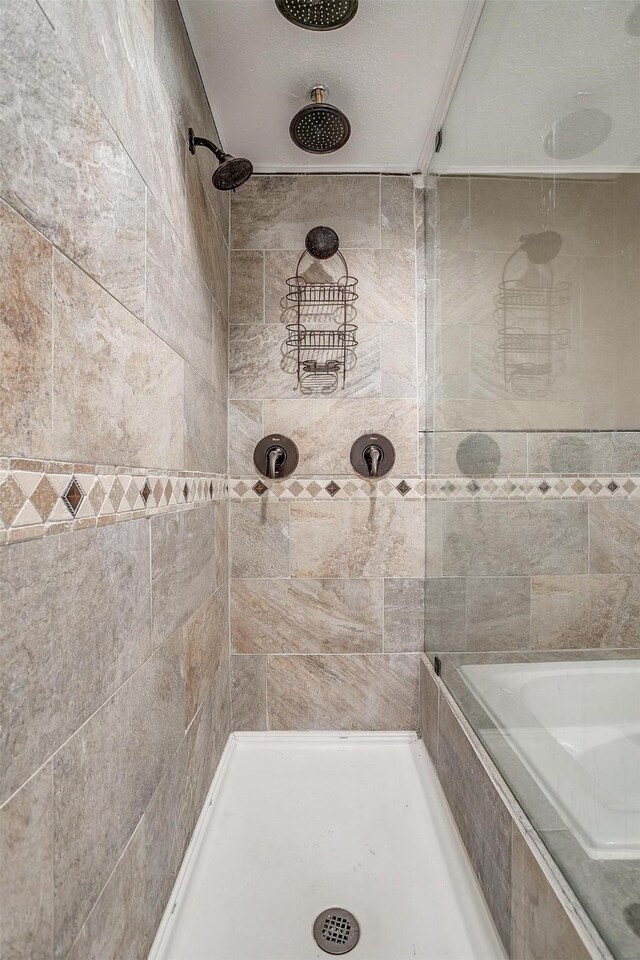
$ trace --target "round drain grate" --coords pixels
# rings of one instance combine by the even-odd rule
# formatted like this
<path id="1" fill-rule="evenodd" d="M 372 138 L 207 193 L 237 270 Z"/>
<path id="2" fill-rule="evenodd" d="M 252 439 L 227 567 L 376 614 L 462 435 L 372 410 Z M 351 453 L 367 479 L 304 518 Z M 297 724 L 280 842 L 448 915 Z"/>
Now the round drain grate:
<path id="1" fill-rule="evenodd" d="M 324 952 L 334 955 L 342 955 L 351 951 L 357 945 L 360 935 L 360 926 L 354 915 L 346 910 L 338 907 L 334 907 L 320 913 L 314 922 L 313 931 L 314 938 L 316 942 Z"/>

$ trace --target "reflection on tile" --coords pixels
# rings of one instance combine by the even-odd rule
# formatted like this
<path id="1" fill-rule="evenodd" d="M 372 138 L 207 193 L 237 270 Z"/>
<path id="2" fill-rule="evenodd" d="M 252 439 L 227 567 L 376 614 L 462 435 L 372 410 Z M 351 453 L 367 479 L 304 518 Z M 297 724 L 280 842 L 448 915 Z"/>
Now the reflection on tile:
<path id="1" fill-rule="evenodd" d="M 372 176 L 325 176 L 314 178 L 293 175 L 253 177 L 232 199 L 232 248 L 303 249 L 305 235 L 309 229 L 322 223 L 329 225 L 339 234 L 342 248 L 357 247 L 378 247 L 380 237 L 379 196 L 379 178 Z"/>
<path id="2" fill-rule="evenodd" d="M 0 927 L 0 953 L 3 958 L 29 958 L 33 960 L 50 960 L 53 926 L 53 796 L 51 763 L 47 763 L 37 774 L 22 787 L 0 811 L 0 859 L 2 866 L 0 877 L 0 901 L 2 905 L 2 923 Z"/>
<path id="3" fill-rule="evenodd" d="M 465 650 L 466 624 L 466 580 L 462 578 L 436 578 L 427 578 L 425 585 L 426 589 L 425 600 L 425 649 L 431 651 Z"/>
<path id="4" fill-rule="evenodd" d="M 461 502 L 443 504 L 443 572 L 445 576 L 477 576 L 586 573 L 588 557 L 587 504 L 578 502 L 504 502 L 500 503 Z M 518 530 L 518 537 L 513 537 L 514 530 Z"/>
<path id="5" fill-rule="evenodd" d="M 263 500 L 258 503 L 234 503 L 230 504 L 231 573 L 233 577 L 289 577 L 289 506 L 285 503 Z"/>
<path id="6" fill-rule="evenodd" d="M 380 180 L 381 226 L 381 245 L 383 249 L 408 249 L 414 247 L 415 243 L 414 216 L 414 196 L 413 181 L 411 176 L 382 176 Z"/>
<path id="7" fill-rule="evenodd" d="M 614 502 L 593 502 L 589 504 L 590 567 L 591 573 L 616 573 L 635 574 L 640 573 L 640 501 L 616 501 Z"/>
<path id="8" fill-rule="evenodd" d="M 264 251 L 254 251 L 234 250 L 231 255 L 230 298 L 229 306 L 230 322 L 234 324 L 255 323 L 264 322 Z"/>
<path id="9" fill-rule="evenodd" d="M 638 624 L 640 620 L 640 576 L 612 575 L 593 575 L 568 577 L 533 577 L 531 585 L 531 643 L 533 647 L 546 649 L 600 647 L 632 647 L 638 645 Z"/>
<path id="10" fill-rule="evenodd" d="M 149 556 L 148 531 L 144 520 L 97 528 L 4 547 L 0 553 L 0 606 L 2 610 L 2 644 L 7 656 L 0 675 L 2 686 L 2 729 L 5 737 L 2 751 L 2 799 L 18 788 L 150 655 Z"/>
<path id="11" fill-rule="evenodd" d="M 467 578 L 467 620 L 466 647 L 468 651 L 475 650 L 526 649 L 530 644 L 530 578 L 510 576 L 502 577 Z"/>
<path id="12" fill-rule="evenodd" d="M 274 656 L 268 658 L 268 696 L 270 729 L 397 730 L 416 730 L 418 717 L 418 656 L 409 654 L 383 655 L 349 656 Z"/>
<path id="13" fill-rule="evenodd" d="M 234 730 L 267 730 L 266 697 L 266 682 L 267 658 L 263 656 L 231 656 L 232 725 Z"/>
<path id="14" fill-rule="evenodd" d="M 382 582 L 378 580 L 313 580 L 244 579 L 232 581 L 232 649 L 238 653 L 349 653 L 382 652 Z"/>
<path id="15" fill-rule="evenodd" d="M 73 264 L 56 252 L 55 259 L 54 292 L 53 443 L 58 456 L 71 461 L 124 464 L 140 466 L 156 465 L 177 469 L 182 468 L 182 402 L 184 362 L 164 343 Z"/>
<path id="16" fill-rule="evenodd" d="M 2 115 L 8 130 L 20 130 L 20 136 L 7 137 L 3 150 L 2 195 L 11 205 L 138 317 L 142 318 L 144 307 L 145 186 L 140 176 L 99 107 L 64 54 L 58 36 L 35 3 L 4 3 L 0 33 L 7 40 L 3 49 L 3 70 L 7 81 Z M 33 171 L 48 171 L 46 176 L 34 177 Z"/>
<path id="17" fill-rule="evenodd" d="M 399 578 L 384 580 L 384 652 L 411 652 L 420 651 L 424 648 L 425 582 L 423 578 L 414 579 Z"/>
<path id="18" fill-rule="evenodd" d="M 373 500 L 367 503 L 353 502 L 293 502 L 290 508 L 291 571 L 293 576 L 308 577 L 421 577 L 424 565 L 424 531 L 423 504 L 418 501 L 384 503 Z"/>
<path id="19" fill-rule="evenodd" d="M 568 916 L 538 864 L 526 841 L 518 830 L 513 830 L 512 871 L 512 957 L 516 960 L 547 960 L 552 957 L 562 960 L 587 960 L 591 955 L 582 942 Z"/>
<path id="20" fill-rule="evenodd" d="M 54 893 L 55 913 L 54 956 L 63 957 L 71 946 L 153 794 L 166 766 L 182 739 L 184 728 L 183 680 L 181 673 L 181 640 L 171 639 L 64 745 L 54 758 Z"/>
<path id="21" fill-rule="evenodd" d="M 497 434 L 453 432 L 438 432 L 433 435 L 434 449 L 434 473 L 445 476 L 451 475 L 458 476 L 478 477 L 527 473 L 527 433 L 503 433 Z"/>
<path id="22" fill-rule="evenodd" d="M 12 209 L 0 200 L 0 320 L 1 338 L 0 371 L 2 418 L 0 425 L 0 449 L 17 455 L 48 458 L 51 454 L 51 366 L 52 350 L 51 327 L 51 286 L 53 247 Z"/>
<path id="23" fill-rule="evenodd" d="M 438 241 L 441 249 L 450 251 L 467 250 L 469 243 L 469 203 L 470 177 L 450 177 L 444 176 L 438 178 L 437 185 L 438 202 L 439 208 Z"/>

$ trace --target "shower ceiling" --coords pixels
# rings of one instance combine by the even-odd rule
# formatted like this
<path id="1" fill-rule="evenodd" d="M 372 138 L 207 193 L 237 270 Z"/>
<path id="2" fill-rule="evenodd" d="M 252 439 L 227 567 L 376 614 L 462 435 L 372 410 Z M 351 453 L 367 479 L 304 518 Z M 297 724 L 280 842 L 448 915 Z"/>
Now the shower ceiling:
<path id="1" fill-rule="evenodd" d="M 362 0 L 354 20 L 339 29 L 327 32 L 307 31 L 286 21 L 273 0 L 180 0 L 180 5 L 225 150 L 252 158 L 256 172 L 311 171 L 366 171 L 413 172 L 423 168 L 431 153 L 434 138 L 483 3 L 475 0 Z M 335 154 L 317 155 L 304 154 L 291 141 L 288 131 L 292 116 L 308 103 L 307 90 L 318 82 L 330 88 L 330 100 L 351 119 L 351 140 Z"/>

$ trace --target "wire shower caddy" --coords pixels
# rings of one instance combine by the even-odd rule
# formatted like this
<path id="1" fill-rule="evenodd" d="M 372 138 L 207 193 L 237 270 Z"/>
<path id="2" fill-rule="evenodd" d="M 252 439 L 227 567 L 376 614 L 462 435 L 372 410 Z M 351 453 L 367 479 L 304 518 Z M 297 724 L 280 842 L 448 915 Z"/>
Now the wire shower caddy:
<path id="1" fill-rule="evenodd" d="M 287 325 L 288 336 L 285 344 L 295 356 L 298 385 L 302 393 L 309 394 L 315 393 L 328 394 L 336 389 L 341 378 L 344 387 L 347 371 L 356 363 L 357 325 L 350 320 L 356 312 L 351 309 L 358 298 L 357 287 L 358 280 L 349 274 L 347 263 L 339 249 L 334 255 L 341 263 L 344 272 L 336 281 L 308 281 L 301 273 L 302 262 L 310 255 L 305 249 L 298 260 L 295 276 L 288 278 L 286 299 L 296 312 L 296 322 Z M 326 324 L 329 316 L 333 319 L 335 326 L 310 326 L 314 323 Z"/>

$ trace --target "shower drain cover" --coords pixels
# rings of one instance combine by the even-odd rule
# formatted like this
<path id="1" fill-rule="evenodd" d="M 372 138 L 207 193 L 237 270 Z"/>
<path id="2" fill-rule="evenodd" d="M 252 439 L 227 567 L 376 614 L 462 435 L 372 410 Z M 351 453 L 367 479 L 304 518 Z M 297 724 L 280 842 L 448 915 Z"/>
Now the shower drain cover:
<path id="1" fill-rule="evenodd" d="M 357 945 L 360 935 L 360 926 L 354 915 L 349 911 L 339 907 L 333 907 L 319 914 L 314 923 L 313 930 L 314 939 L 324 952 L 334 955 L 342 955 L 351 951 Z"/>

